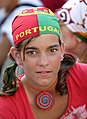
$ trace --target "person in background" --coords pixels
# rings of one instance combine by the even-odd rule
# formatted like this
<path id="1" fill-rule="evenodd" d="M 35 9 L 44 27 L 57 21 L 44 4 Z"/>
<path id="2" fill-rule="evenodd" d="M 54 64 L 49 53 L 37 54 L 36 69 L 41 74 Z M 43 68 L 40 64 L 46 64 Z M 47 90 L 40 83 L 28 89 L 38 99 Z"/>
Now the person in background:
<path id="1" fill-rule="evenodd" d="M 51 119 L 82 119 L 87 119 L 87 71 L 87 64 L 84 64 L 76 63 L 76 60 L 72 55 L 68 54 L 64 54 L 64 44 L 61 39 L 59 21 L 51 10 L 45 7 L 37 7 L 39 8 L 24 9 L 20 14 L 15 17 L 12 23 L 12 32 L 14 44 L 14 46 L 10 48 L 10 51 L 9 56 L 14 60 L 14 64 L 6 69 L 4 73 L 2 91 L 1 89 L 0 96 L 0 118 L 3 119 L 38 119 Z M 16 67 L 22 65 L 24 70 L 23 74 L 17 77 L 15 74 Z"/>
<path id="2" fill-rule="evenodd" d="M 58 9 L 62 7 L 64 3 L 67 3 L 65 2 L 69 0 L 59 0 L 61 1 L 57 0 L 50 0 L 52 1 L 48 0 L 40 0 L 43 2 L 44 6 L 50 9 L 54 12 L 57 10 L 55 9 Z"/>
<path id="3" fill-rule="evenodd" d="M 1 22 L 4 18 L 6 16 L 6 12 L 5 12 L 4 8 L 0 8 L 0 17 L 1 15 L 0 20 L 0 25 L 1 23 Z"/>
<path id="4" fill-rule="evenodd" d="M 58 18 L 60 19 L 60 23 L 62 36 L 62 40 L 63 40 L 65 44 L 65 48 L 66 52 L 71 53 L 76 56 L 77 56 L 78 60 L 78 62 L 87 63 L 87 1 L 85 0 L 70 0 L 68 1 L 55 13 Z"/>

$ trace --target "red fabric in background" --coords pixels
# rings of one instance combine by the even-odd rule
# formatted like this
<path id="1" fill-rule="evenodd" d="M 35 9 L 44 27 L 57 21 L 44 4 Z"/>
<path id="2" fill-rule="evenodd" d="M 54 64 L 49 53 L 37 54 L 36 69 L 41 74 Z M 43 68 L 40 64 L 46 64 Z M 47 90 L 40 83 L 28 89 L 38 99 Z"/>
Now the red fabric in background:
<path id="1" fill-rule="evenodd" d="M 62 5 L 68 0 L 42 0 L 43 3 L 45 7 L 47 7 L 53 11 L 54 13 L 55 11 L 55 10 L 62 7 Z"/>

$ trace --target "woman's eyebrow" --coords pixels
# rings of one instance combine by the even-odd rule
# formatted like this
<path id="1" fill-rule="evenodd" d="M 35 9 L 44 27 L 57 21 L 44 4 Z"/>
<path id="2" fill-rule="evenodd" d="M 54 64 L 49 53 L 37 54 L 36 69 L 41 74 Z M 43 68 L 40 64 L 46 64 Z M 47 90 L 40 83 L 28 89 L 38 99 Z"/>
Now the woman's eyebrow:
<path id="1" fill-rule="evenodd" d="M 35 50 L 39 49 L 33 46 L 32 47 L 28 46 L 30 47 L 26 47 L 25 50 L 31 49 Z M 59 47 L 61 45 L 57 44 L 54 44 L 56 45 L 52 45 L 47 48 Z"/>
<path id="2" fill-rule="evenodd" d="M 37 48 L 35 47 L 26 47 L 25 50 L 32 49 L 37 50 Z"/>
<path id="3" fill-rule="evenodd" d="M 54 44 L 56 45 L 49 46 L 49 48 L 59 47 L 61 45 L 58 44 Z"/>

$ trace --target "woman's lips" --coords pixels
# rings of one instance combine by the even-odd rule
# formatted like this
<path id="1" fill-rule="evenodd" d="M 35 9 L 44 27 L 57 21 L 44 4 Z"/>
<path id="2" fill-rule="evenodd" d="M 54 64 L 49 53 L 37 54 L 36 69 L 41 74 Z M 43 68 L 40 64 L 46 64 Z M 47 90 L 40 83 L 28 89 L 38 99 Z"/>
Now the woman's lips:
<path id="1" fill-rule="evenodd" d="M 39 71 L 37 72 L 40 76 L 45 77 L 46 77 L 50 75 L 52 71 Z"/>

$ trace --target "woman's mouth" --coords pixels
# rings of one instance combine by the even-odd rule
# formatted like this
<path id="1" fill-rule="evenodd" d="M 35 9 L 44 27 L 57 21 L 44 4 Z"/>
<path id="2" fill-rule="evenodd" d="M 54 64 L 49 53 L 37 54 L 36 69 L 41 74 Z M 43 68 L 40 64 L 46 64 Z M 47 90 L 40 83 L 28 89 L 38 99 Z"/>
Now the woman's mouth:
<path id="1" fill-rule="evenodd" d="M 47 77 L 53 72 L 51 71 L 38 71 L 37 73 L 42 77 Z"/>

